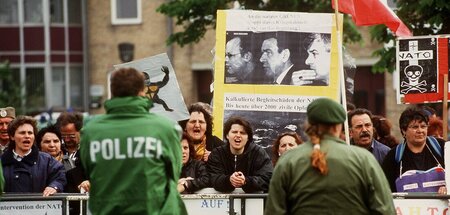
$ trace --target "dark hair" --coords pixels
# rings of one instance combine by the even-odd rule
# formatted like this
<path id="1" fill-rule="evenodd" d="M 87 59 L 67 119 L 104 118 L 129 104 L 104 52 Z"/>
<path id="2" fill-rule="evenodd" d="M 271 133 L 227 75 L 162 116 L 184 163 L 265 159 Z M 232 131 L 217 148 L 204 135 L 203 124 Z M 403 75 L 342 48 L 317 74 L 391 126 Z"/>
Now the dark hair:
<path id="1" fill-rule="evenodd" d="M 241 117 L 237 116 L 232 116 L 225 122 L 224 127 L 224 139 L 226 139 L 228 141 L 226 137 L 226 136 L 229 132 L 231 129 L 232 125 L 237 124 L 243 126 L 246 133 L 247 133 L 248 137 L 248 143 L 246 144 L 253 142 L 253 131 L 251 125 L 248 121 Z"/>
<path id="2" fill-rule="evenodd" d="M 189 160 L 192 159 L 194 159 L 196 154 L 195 149 L 192 138 L 186 133 L 188 132 L 183 132 L 182 135 L 181 140 L 187 140 L 189 149 Z"/>
<path id="3" fill-rule="evenodd" d="M 427 124 L 428 124 L 428 118 L 423 110 L 424 109 L 422 109 L 415 107 L 407 107 L 402 113 L 399 119 L 399 125 L 402 135 L 403 135 L 405 130 L 407 130 L 409 124 L 413 121 L 424 122 Z"/>
<path id="4" fill-rule="evenodd" d="M 77 131 L 80 131 L 83 125 L 83 114 L 79 112 L 64 112 L 60 114 L 60 115 L 57 119 L 56 125 L 60 130 L 60 128 L 69 124 L 72 123 L 74 124 Z"/>
<path id="5" fill-rule="evenodd" d="M 432 115 L 436 115 L 436 113 L 435 109 L 431 108 L 433 107 L 428 106 L 424 106 L 422 107 L 423 109 L 425 114 L 429 119 Z"/>
<path id="6" fill-rule="evenodd" d="M 352 125 L 352 117 L 356 115 L 361 115 L 366 114 L 370 117 L 368 118 L 372 118 L 372 114 L 369 110 L 362 108 L 357 108 L 357 109 L 350 111 L 349 111 L 347 115 L 348 115 L 348 124 L 351 129 Z"/>
<path id="7" fill-rule="evenodd" d="M 120 69 L 112 73 L 111 78 L 111 83 L 110 85 L 112 97 L 118 97 L 137 96 L 143 89 L 144 91 L 145 86 L 144 73 L 140 72 L 133 68 L 120 68 Z"/>
<path id="8" fill-rule="evenodd" d="M 33 118 L 29 116 L 19 115 L 21 116 L 18 116 L 13 120 L 9 123 L 7 131 L 9 136 L 12 137 L 14 136 L 16 131 L 18 128 L 19 127 L 25 124 L 30 124 L 33 128 L 33 132 L 35 136 L 37 133 L 37 121 Z M 11 139 L 8 148 L 13 149 L 15 148 L 15 141 Z"/>
<path id="9" fill-rule="evenodd" d="M 386 145 L 391 148 L 395 146 L 399 143 L 397 139 L 392 135 L 391 136 L 392 125 L 390 121 L 386 118 L 382 116 L 378 115 L 373 115 L 372 118 L 371 117 L 374 129 L 374 139 Z"/>
<path id="10" fill-rule="evenodd" d="M 356 107 L 353 103 L 347 102 L 346 106 L 347 108 L 347 110 L 348 112 L 356 109 Z"/>
<path id="11" fill-rule="evenodd" d="M 58 127 L 54 124 L 49 124 L 48 126 L 41 129 L 39 131 L 36 136 L 36 143 L 40 151 L 41 149 L 41 143 L 43 136 L 47 133 L 53 133 L 57 136 L 60 141 L 61 142 L 62 142 L 62 138 L 61 133 Z"/>
<path id="12" fill-rule="evenodd" d="M 322 41 L 326 48 L 326 51 L 329 52 L 331 51 L 331 36 L 330 34 L 312 33 L 310 34 L 309 34 L 305 40 L 305 49 L 308 50 L 312 43 L 316 40 Z"/>
<path id="13" fill-rule="evenodd" d="M 200 103 L 193 103 L 195 104 L 191 104 L 188 109 L 190 115 L 191 114 L 194 112 L 196 112 L 203 113 L 207 127 L 206 128 L 205 135 L 207 136 L 211 136 L 212 134 L 213 124 L 213 120 L 211 115 L 209 111 L 205 109 L 205 107 Z"/>
<path id="14" fill-rule="evenodd" d="M 272 162 L 274 166 L 277 162 L 280 156 L 278 153 L 280 142 L 281 139 L 286 136 L 290 136 L 294 138 L 297 145 L 299 145 L 303 143 L 299 136 L 296 132 L 291 131 L 289 132 L 285 132 L 279 135 L 278 136 L 276 140 L 274 142 L 272 148 Z"/>
<path id="15" fill-rule="evenodd" d="M 290 32 L 276 31 L 278 32 L 273 32 L 265 33 L 264 35 L 265 39 L 264 40 L 274 39 L 276 40 L 276 44 L 278 48 L 278 53 L 281 53 L 283 50 L 288 49 L 292 56 L 293 50 L 290 50 L 294 47 L 296 47 L 293 43 L 295 44 L 297 41 L 293 39 L 296 34 Z"/>

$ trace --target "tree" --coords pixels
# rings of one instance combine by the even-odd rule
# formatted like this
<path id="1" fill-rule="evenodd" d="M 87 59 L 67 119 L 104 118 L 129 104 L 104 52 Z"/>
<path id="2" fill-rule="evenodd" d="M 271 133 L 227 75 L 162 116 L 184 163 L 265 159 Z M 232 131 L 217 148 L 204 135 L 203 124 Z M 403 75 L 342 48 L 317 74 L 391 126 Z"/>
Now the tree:
<path id="1" fill-rule="evenodd" d="M 4 107 L 11 106 L 16 108 L 16 114 L 18 114 L 22 113 L 22 110 L 17 107 L 21 107 L 21 88 L 19 84 L 17 84 L 17 81 L 14 81 L 14 78 L 9 66 L 9 61 L 5 61 L 0 63 L 0 107 Z"/>
<path id="2" fill-rule="evenodd" d="M 216 11 L 220 9 L 228 9 L 233 6 L 234 0 L 172 0 L 161 5 L 157 11 L 170 17 L 174 17 L 176 20 L 175 24 L 184 27 L 182 31 L 172 33 L 167 40 L 168 44 L 178 43 L 181 46 L 199 41 L 203 37 L 207 30 L 215 28 L 216 20 Z M 444 25 L 450 23 L 450 5 L 444 0 L 393 0 L 397 5 L 396 13 L 405 24 L 412 30 L 414 35 L 419 35 L 442 34 L 450 33 L 450 25 Z M 246 9 L 276 11 L 307 12 L 319 12 L 334 13 L 331 4 L 331 0 L 239 0 L 241 7 Z M 392 46 L 374 51 L 373 55 L 381 58 L 373 67 L 373 72 L 383 72 L 387 71 L 392 72 L 395 68 L 395 46 Z M 381 43 L 391 43 L 395 42 L 395 36 L 383 25 L 378 25 L 370 28 L 371 39 Z M 344 19 L 344 44 L 357 42 L 361 42 L 362 38 L 354 23 L 345 14 Z"/>

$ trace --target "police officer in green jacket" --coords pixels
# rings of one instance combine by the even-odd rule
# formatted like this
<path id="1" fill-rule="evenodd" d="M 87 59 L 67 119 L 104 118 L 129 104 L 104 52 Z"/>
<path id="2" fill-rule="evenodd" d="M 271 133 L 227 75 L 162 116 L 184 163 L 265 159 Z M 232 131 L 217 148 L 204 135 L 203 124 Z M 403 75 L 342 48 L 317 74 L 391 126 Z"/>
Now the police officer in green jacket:
<path id="1" fill-rule="evenodd" d="M 111 89 L 112 99 L 105 102 L 106 114 L 95 118 L 85 125 L 81 132 L 80 158 L 91 181 L 89 208 L 93 215 L 119 214 L 123 215 L 162 214 L 187 214 L 185 206 L 177 190 L 177 184 L 182 166 L 182 155 L 180 146 L 181 128 L 177 123 L 149 112 L 152 102 L 144 96 L 144 74 L 132 68 L 121 68 L 113 73 L 111 77 Z"/>
<path id="2" fill-rule="evenodd" d="M 366 214 L 395 214 L 392 195 L 388 183 L 380 166 L 372 154 L 368 151 L 362 148 L 345 144 L 339 137 L 342 130 L 342 124 L 346 118 L 346 113 L 340 104 L 328 98 L 319 98 L 312 102 L 307 108 L 308 127 L 306 131 L 310 140 L 294 149 L 287 152 L 281 157 L 276 166 L 271 180 L 265 213 L 266 215 L 277 214 L 353 214 L 357 215 Z"/>

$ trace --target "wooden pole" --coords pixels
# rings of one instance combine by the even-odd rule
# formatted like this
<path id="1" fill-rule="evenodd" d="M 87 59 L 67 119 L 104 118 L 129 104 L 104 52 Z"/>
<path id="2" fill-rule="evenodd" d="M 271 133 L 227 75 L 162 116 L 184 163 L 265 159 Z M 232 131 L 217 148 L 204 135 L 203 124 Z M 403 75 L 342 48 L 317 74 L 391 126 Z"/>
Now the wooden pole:
<path id="1" fill-rule="evenodd" d="M 448 109 L 447 111 L 448 105 L 448 74 L 444 74 L 443 94 L 444 95 L 442 105 L 443 103 L 443 115 L 442 113 L 443 119 L 443 138 L 444 140 L 448 140 Z"/>
<path id="2" fill-rule="evenodd" d="M 339 27 L 339 19 L 338 4 L 338 0 L 334 0 L 335 4 L 335 13 L 336 29 L 338 48 L 338 65 L 340 81 L 340 91 L 343 108 L 344 108 L 345 112 L 347 112 L 347 104 L 345 82 L 345 78 L 343 66 L 342 45 L 341 33 Z M 344 123 L 344 129 L 346 142 L 349 146 L 350 144 L 349 131 L 348 123 L 348 119 L 347 117 Z"/>

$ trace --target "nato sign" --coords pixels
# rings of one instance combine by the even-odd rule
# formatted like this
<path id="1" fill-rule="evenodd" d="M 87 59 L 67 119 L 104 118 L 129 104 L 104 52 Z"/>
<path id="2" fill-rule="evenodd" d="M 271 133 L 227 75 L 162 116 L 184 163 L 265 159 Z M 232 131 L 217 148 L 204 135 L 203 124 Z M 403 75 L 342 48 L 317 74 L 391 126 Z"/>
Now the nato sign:
<path id="1" fill-rule="evenodd" d="M 397 103 L 414 103 L 437 102 L 441 102 L 443 98 L 444 75 L 449 73 L 448 66 L 449 56 L 448 58 L 449 43 L 448 36 L 434 35 L 430 36 L 427 36 L 400 38 L 397 41 L 396 61 L 397 65 Z"/>

